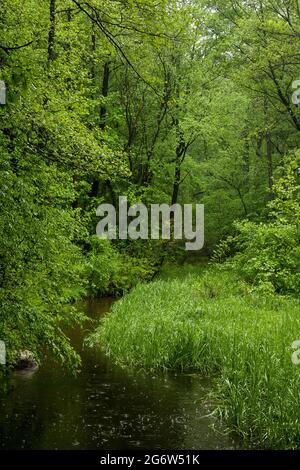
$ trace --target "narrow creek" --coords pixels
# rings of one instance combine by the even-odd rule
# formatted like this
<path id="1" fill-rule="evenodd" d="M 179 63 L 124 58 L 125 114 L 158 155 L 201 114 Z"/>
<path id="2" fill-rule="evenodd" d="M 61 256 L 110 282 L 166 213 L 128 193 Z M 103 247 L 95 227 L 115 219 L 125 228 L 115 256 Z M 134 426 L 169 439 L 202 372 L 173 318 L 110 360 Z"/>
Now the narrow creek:
<path id="1" fill-rule="evenodd" d="M 59 366 L 48 364 L 34 372 L 15 372 L 12 377 L 13 387 L 9 394 L 0 401 L 0 449 L 103 449 L 108 450 L 119 449 L 166 449 L 232 449 L 238 446 L 219 429 L 219 423 L 208 417 L 208 396 L 211 385 L 209 381 L 196 374 L 174 373 L 149 373 L 128 371 L 113 364 L 102 352 L 82 347 L 83 338 L 87 331 L 74 330 L 71 335 L 72 342 L 81 354 L 83 361 L 82 372 L 76 377 L 71 376 Z M 113 303 L 113 299 L 101 299 L 86 302 L 84 306 L 87 314 L 96 319 L 108 311 Z"/>

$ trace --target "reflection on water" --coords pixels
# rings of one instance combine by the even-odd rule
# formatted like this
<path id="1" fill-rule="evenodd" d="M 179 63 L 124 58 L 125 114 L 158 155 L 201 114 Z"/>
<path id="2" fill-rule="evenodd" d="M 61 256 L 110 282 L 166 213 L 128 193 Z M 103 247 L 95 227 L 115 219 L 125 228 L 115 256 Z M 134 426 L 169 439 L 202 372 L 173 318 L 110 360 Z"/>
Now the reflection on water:
<path id="1" fill-rule="evenodd" d="M 166 373 L 146 374 L 142 372 L 134 372 L 122 369 L 112 364 L 101 352 L 82 348 L 82 338 L 87 332 L 74 331 L 72 335 L 72 342 L 82 354 L 83 368 L 80 375 L 74 378 L 57 366 L 49 365 L 33 373 L 15 373 L 13 379 L 14 387 L 11 393 L 0 402 L 0 448 L 13 449 L 165 449 L 214 449 L 234 448 L 233 442 L 227 437 L 212 429 L 212 418 L 206 417 L 208 410 L 207 406 L 209 382 L 194 374 Z M 86 302 L 86 311 L 92 317 L 98 317 L 110 308 L 112 300 L 102 299 Z"/>

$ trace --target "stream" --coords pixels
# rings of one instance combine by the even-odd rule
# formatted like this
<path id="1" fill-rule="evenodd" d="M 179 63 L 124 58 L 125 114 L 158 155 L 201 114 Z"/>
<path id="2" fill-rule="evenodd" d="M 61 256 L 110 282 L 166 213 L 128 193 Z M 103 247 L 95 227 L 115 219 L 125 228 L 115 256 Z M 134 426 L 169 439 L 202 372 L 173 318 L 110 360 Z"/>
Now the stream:
<path id="1" fill-rule="evenodd" d="M 233 440 L 220 431 L 220 423 L 209 415 L 209 394 L 211 387 L 210 381 L 194 373 L 166 372 L 148 373 L 123 369 L 115 365 L 99 350 L 83 348 L 83 337 L 89 332 L 77 329 L 70 334 L 72 343 L 82 356 L 83 363 L 81 372 L 77 377 L 73 377 L 60 366 L 48 363 L 36 371 L 22 371 L 14 372 L 12 378 L 12 389 L 9 394 L 0 400 L 0 449 L 96 449 L 100 450 L 147 449 L 179 450 L 190 449 L 233 449 L 238 447 Z M 84 309 L 91 318 L 97 319 L 109 310 L 114 299 L 99 299 L 84 302 Z"/>

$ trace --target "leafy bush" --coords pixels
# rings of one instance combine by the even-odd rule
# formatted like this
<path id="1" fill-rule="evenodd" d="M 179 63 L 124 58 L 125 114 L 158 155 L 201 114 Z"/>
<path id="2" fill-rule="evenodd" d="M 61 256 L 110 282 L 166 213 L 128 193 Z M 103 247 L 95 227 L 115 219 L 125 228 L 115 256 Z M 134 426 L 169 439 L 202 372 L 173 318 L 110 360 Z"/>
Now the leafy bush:
<path id="1" fill-rule="evenodd" d="M 257 285 L 272 285 L 275 290 L 282 293 L 291 293 L 296 294 L 300 292 L 300 244 L 299 231 L 295 225 L 277 223 L 262 224 L 257 224 L 250 222 L 242 222 L 235 225 L 239 232 L 237 240 L 238 253 L 234 256 L 233 264 L 245 277 L 246 281 L 253 282 Z"/>
<path id="2" fill-rule="evenodd" d="M 12 364 L 17 361 L 21 350 L 30 350 L 37 360 L 41 360 L 48 350 L 56 359 L 74 369 L 78 367 L 80 360 L 63 331 L 67 325 L 80 323 L 84 317 L 70 304 L 83 295 L 85 291 L 85 285 L 83 277 L 83 260 L 80 250 L 72 243 L 77 227 L 76 211 L 68 208 L 68 201 L 72 201 L 74 196 L 71 179 L 68 174 L 58 170 L 55 165 L 48 166 L 32 155 L 26 161 L 24 157 L 17 174 L 13 171 L 9 154 L 3 151 L 0 166 L 0 194 L 4 196 L 0 200 L 0 337 L 6 344 L 8 362 Z"/>
<path id="3" fill-rule="evenodd" d="M 88 293 L 93 296 L 118 295 L 128 291 L 137 284 L 143 280 L 147 280 L 153 275 L 153 266 L 148 264 L 147 259 L 143 258 L 139 259 L 118 251 L 110 241 L 106 240 L 102 240 L 92 236 L 90 240 L 91 245 L 91 249 L 87 254 L 87 267 Z"/>
<path id="4" fill-rule="evenodd" d="M 230 237 L 218 246 L 214 256 L 215 260 L 220 261 L 227 255 L 234 253 L 233 259 L 229 261 L 232 267 L 244 275 L 246 280 L 269 291 L 273 290 L 283 293 L 290 293 L 298 296 L 300 292 L 300 232 L 299 228 L 300 216 L 300 153 L 298 152 L 293 156 L 287 157 L 284 166 L 279 170 L 280 176 L 274 186 L 274 192 L 276 196 L 269 204 L 269 222 L 258 224 L 250 221 L 236 222 L 235 227 L 238 233 L 235 237 Z"/>

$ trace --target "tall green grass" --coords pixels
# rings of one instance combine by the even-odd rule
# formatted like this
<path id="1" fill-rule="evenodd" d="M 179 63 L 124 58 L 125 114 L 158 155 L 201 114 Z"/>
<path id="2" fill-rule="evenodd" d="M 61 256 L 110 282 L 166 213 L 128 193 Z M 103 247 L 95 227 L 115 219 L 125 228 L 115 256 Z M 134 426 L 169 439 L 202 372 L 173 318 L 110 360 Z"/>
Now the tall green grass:
<path id="1" fill-rule="evenodd" d="M 100 344 L 115 361 L 130 366 L 148 368 L 170 368 L 193 369 L 216 376 L 215 398 L 216 408 L 226 420 L 230 429 L 244 437 L 251 445 L 266 448 L 300 448 L 300 368 L 293 364 L 291 358 L 292 352 L 291 345 L 294 340 L 300 339 L 300 304 L 298 300 L 252 292 L 250 287 L 233 274 L 216 269 L 204 272 L 202 267 L 200 272 L 187 273 L 183 279 L 159 280 L 150 284 L 137 286 L 131 293 L 115 304 L 112 313 L 106 316 L 92 338 L 93 343 Z"/>

